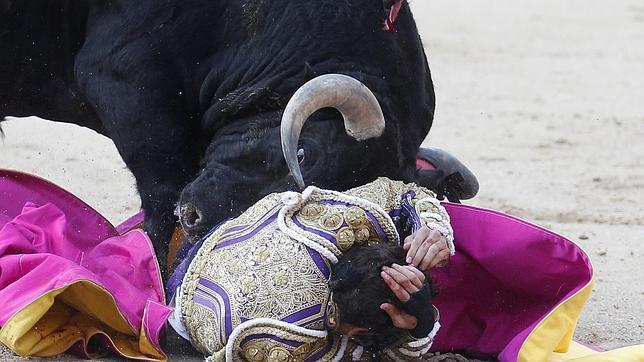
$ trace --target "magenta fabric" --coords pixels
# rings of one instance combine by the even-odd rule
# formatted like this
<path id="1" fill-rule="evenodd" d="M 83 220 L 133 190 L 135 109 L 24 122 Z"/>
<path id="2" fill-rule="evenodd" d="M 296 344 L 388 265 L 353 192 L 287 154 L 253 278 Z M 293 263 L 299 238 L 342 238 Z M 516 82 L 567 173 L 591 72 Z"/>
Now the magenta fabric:
<path id="1" fill-rule="evenodd" d="M 70 242 L 75 244 L 81 241 L 91 240 L 95 242 L 119 235 L 115 228 L 97 212 L 88 205 L 67 191 L 41 178 L 15 171 L 0 169 L 0 227 L 20 214 L 23 207 L 27 202 L 42 205 L 49 203 L 56 205 L 65 215 L 71 229 L 75 229 L 76 234 L 68 235 Z"/>
<path id="2" fill-rule="evenodd" d="M 121 313 L 137 333 L 143 328 L 151 341 L 158 347 L 158 339 L 171 309 L 165 306 L 165 298 L 158 265 L 150 240 L 142 230 L 133 230 L 122 235 L 105 219 L 82 201 L 58 187 L 39 178 L 14 171 L 0 170 L 0 302 L 0 326 L 19 310 L 49 291 L 83 280 L 89 280 L 109 291 L 113 296 Z M 104 346 L 111 346 L 102 340 Z M 73 350 L 80 351 L 77 345 Z"/>
<path id="3" fill-rule="evenodd" d="M 457 251 L 446 268 L 436 268 L 432 273 L 441 291 L 434 301 L 440 311 L 442 327 L 431 350 L 444 351 L 457 351 L 480 357 L 498 357 L 500 361 L 516 361 L 521 344 L 538 323 L 554 308 L 589 283 L 593 274 L 591 263 L 584 251 L 568 239 L 547 230 L 511 216 L 497 212 L 458 204 L 444 203 L 451 218 Z"/>
<path id="4" fill-rule="evenodd" d="M 535 326 L 555 307 L 586 285 L 592 279 L 592 267 L 586 254 L 576 245 L 562 236 L 516 218 L 497 212 L 463 205 L 446 203 L 454 230 L 457 252 L 447 267 L 432 271 L 441 291 L 435 302 L 440 311 L 442 326 L 432 350 L 462 352 L 472 356 L 497 357 L 502 361 L 514 361 L 523 342 Z M 0 171 L 0 301 L 0 325 L 18 310 L 40 295 L 61 285 L 83 279 L 92 280 L 112 293 L 127 320 L 136 328 L 142 327 L 156 345 L 169 311 L 164 304 L 163 289 L 150 241 L 144 233 L 136 230 L 120 235 L 142 219 L 142 215 L 137 215 L 117 229 L 86 204 L 60 188 L 39 178 L 12 171 Z M 100 345 L 109 346 L 107 339 L 96 335 Z M 82 354 L 88 353 L 75 346 L 74 350 Z"/>
<path id="5" fill-rule="evenodd" d="M 140 212 L 134 215 L 123 221 L 117 226 L 116 225 L 116 229 L 119 234 L 123 234 L 137 227 L 143 223 L 144 221 L 144 213 L 145 212 L 141 211 Z"/>

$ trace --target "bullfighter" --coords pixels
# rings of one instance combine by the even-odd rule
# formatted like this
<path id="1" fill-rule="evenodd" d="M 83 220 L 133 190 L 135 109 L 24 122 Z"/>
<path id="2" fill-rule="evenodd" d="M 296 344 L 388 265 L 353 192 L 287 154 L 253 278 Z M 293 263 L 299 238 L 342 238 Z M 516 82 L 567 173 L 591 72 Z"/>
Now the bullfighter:
<path id="1" fill-rule="evenodd" d="M 244 360 L 258 361 L 370 359 L 373 355 L 385 360 L 416 359 L 427 353 L 439 328 L 438 311 L 431 304 L 431 284 L 422 272 L 447 261 L 454 252 L 453 235 L 449 217 L 432 192 L 416 185 L 381 178 L 343 193 L 308 186 L 302 193 L 290 192 L 272 194 L 262 199 L 241 215 L 218 226 L 190 249 L 170 280 L 169 287 L 175 311 L 169 320 L 174 329 L 212 360 Z"/>

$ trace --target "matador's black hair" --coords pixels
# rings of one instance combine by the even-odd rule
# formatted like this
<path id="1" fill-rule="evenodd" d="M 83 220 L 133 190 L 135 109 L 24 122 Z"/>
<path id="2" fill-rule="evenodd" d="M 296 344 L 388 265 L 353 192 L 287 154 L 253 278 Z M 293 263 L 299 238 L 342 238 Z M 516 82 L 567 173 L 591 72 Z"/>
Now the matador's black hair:
<path id="1" fill-rule="evenodd" d="M 399 341 L 409 333 L 409 331 L 396 328 L 387 314 L 379 306 L 384 303 L 392 303 L 401 310 L 405 309 L 403 305 L 384 282 L 380 275 L 383 266 L 390 266 L 395 263 L 405 265 L 406 252 L 399 245 L 383 244 L 354 247 L 339 257 L 338 262 L 334 265 L 329 283 L 330 288 L 333 293 L 333 300 L 337 306 L 339 318 L 339 322 L 351 324 L 369 329 L 369 333 L 357 338 L 363 346 L 368 347 L 373 351 L 377 351 Z M 424 281 L 425 285 L 429 286 L 429 281 Z"/>

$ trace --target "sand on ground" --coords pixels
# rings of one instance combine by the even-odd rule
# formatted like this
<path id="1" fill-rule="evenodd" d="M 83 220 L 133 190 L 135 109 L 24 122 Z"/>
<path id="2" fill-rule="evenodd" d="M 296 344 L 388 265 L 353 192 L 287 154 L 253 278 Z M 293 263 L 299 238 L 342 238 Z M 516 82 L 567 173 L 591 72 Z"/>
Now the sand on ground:
<path id="1" fill-rule="evenodd" d="M 644 5 L 638 0 L 597 1 L 583 0 L 526 2 L 469 0 L 415 0 L 412 5 L 429 59 L 437 94 L 436 121 L 425 144 L 448 149 L 468 164 L 479 177 L 481 188 L 479 195 L 467 203 L 499 210 L 521 217 L 556 231 L 579 243 L 591 255 L 596 271 L 596 285 L 574 337 L 607 348 L 612 348 L 644 342 L 644 107 Z M 116 224 L 139 209 L 139 201 L 132 178 L 110 140 L 80 127 L 28 118 L 10 120 L 2 124 L 7 137 L 0 144 L 0 167 L 35 173 L 60 185 L 82 198 Z M 8 358 L 12 355 L 4 350 L 0 357 Z"/>

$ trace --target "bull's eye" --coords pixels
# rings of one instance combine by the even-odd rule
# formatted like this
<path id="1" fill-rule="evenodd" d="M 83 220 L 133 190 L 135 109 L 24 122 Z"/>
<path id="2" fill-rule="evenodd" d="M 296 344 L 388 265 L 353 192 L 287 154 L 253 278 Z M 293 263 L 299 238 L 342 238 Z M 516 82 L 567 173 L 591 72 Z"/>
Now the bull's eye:
<path id="1" fill-rule="evenodd" d="M 305 150 L 303 148 L 299 148 L 297 152 L 298 163 L 301 165 L 305 158 Z"/>

